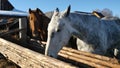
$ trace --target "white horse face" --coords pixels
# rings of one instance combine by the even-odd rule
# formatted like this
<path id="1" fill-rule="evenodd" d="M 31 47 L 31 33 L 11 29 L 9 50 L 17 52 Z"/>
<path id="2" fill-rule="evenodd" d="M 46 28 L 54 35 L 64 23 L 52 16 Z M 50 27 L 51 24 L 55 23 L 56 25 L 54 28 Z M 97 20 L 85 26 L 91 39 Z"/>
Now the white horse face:
<path id="1" fill-rule="evenodd" d="M 65 18 L 66 14 L 68 11 L 67 11 L 62 14 L 60 14 L 58 8 L 54 13 L 54 14 L 48 26 L 48 36 L 46 48 L 45 53 L 45 55 L 48 55 L 56 58 L 58 53 L 62 47 L 68 43 L 68 39 L 69 40 L 71 35 L 68 29 L 68 27 L 66 23 L 67 21 L 63 18 Z M 69 8 L 70 10 L 70 7 Z"/>

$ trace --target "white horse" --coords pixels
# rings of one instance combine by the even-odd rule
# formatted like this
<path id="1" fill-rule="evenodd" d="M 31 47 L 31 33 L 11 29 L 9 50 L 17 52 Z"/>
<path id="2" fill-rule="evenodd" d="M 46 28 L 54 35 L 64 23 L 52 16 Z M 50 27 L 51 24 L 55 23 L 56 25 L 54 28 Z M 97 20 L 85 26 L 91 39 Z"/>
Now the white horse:
<path id="1" fill-rule="evenodd" d="M 63 46 L 67 44 L 71 36 L 74 36 L 80 39 L 78 40 L 80 45 L 79 44 L 78 49 L 89 52 L 93 52 L 92 53 L 104 55 L 106 53 L 107 49 L 111 47 L 114 44 L 119 41 L 120 41 L 120 27 L 119 22 L 118 22 L 115 20 L 102 20 L 91 14 L 79 13 L 70 13 L 70 6 L 63 12 L 59 12 L 59 9 L 57 9 L 55 10 L 51 20 L 48 26 L 48 36 L 46 48 L 45 53 L 45 55 L 48 55 L 56 58 L 58 53 L 62 48 Z"/>

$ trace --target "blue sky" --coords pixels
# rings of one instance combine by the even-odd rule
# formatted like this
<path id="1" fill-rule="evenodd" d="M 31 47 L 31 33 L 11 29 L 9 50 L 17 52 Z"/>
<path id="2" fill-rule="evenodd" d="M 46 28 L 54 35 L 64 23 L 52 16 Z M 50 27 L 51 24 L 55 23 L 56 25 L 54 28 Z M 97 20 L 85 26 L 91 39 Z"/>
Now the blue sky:
<path id="1" fill-rule="evenodd" d="M 120 0 L 9 0 L 13 5 L 16 9 L 22 10 L 24 11 L 28 11 L 29 8 L 33 9 L 38 8 L 39 8 L 44 12 L 52 11 L 53 10 L 58 7 L 60 10 L 61 11 L 65 10 L 69 4 L 70 6 L 71 4 L 71 10 L 74 11 L 78 11 L 91 12 L 96 9 L 100 9 L 101 10 L 105 8 L 107 8 L 113 11 L 113 15 L 118 15 L 120 18 L 120 8 L 117 6 L 120 6 Z"/>

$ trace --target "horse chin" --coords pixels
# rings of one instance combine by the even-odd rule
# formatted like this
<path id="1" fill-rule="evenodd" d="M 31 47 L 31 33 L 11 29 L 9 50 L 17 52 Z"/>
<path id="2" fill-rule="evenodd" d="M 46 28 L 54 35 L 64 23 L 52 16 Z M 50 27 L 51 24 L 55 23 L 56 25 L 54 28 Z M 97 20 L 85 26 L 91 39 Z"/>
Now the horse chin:
<path id="1" fill-rule="evenodd" d="M 60 44 L 56 45 L 56 47 L 51 48 L 50 46 L 48 49 L 47 55 L 51 57 L 56 58 L 58 57 L 58 54 L 63 47 L 65 44 L 66 46 L 66 41 L 61 42 Z"/>
<path id="2" fill-rule="evenodd" d="M 57 58 L 58 57 L 58 54 L 61 49 L 55 50 L 55 49 L 57 49 L 56 47 L 54 50 L 48 50 L 46 54 L 47 56 L 53 57 L 53 58 Z M 55 51 L 54 50 L 55 50 Z"/>
<path id="3" fill-rule="evenodd" d="M 38 34 L 33 33 L 33 37 L 38 37 L 40 35 Z"/>
<path id="4" fill-rule="evenodd" d="M 32 38 L 37 40 L 41 40 L 39 34 L 31 34 L 33 35 Z"/>
<path id="5" fill-rule="evenodd" d="M 54 57 L 52 58 L 57 58 L 57 52 L 52 50 L 49 50 L 51 49 L 47 46 L 49 45 L 46 45 L 45 54 L 47 56 Z"/>
<path id="6" fill-rule="evenodd" d="M 55 58 L 57 58 L 58 54 L 57 56 L 57 53 L 48 53 L 48 56 Z"/>
<path id="7" fill-rule="evenodd" d="M 55 58 L 57 58 L 58 55 L 56 54 L 48 54 L 48 56 Z"/>

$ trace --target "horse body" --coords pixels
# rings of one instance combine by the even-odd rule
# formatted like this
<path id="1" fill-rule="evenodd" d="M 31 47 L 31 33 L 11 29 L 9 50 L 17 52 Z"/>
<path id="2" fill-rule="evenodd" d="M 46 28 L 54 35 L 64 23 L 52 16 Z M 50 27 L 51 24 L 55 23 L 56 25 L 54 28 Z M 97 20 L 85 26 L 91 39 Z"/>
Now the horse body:
<path id="1" fill-rule="evenodd" d="M 113 45 L 119 41 L 120 41 L 119 39 L 120 37 L 119 33 L 120 35 L 120 29 L 119 31 L 120 25 L 119 25 L 114 21 L 116 20 L 100 20 L 100 21 L 96 23 L 100 24 L 98 26 L 96 25 L 95 24 L 96 28 L 93 27 L 95 26 L 92 27 L 93 29 L 90 28 L 90 30 L 88 28 L 87 35 L 88 33 L 87 37 L 85 37 L 87 40 L 87 44 L 88 42 L 89 46 L 85 43 L 82 42 L 84 41 L 82 41 L 78 39 L 78 46 L 79 48 L 78 49 L 83 51 L 87 51 L 88 49 L 88 52 L 94 52 L 98 54 L 104 54 L 108 48 L 112 45 Z M 92 44 L 96 47 L 91 47 L 90 43 L 91 44 Z M 79 45 L 82 43 L 85 44 L 82 46 Z M 103 51 L 97 52 L 98 49 L 99 51 L 99 49 Z M 91 29 L 93 31 L 90 31 Z M 85 49 L 88 48 L 87 50 Z M 97 49 L 97 50 L 93 50 L 96 49 Z M 81 41 L 81 43 L 79 42 Z M 89 38 L 90 37 L 92 38 Z M 89 51 L 90 50 L 92 51 Z"/>
<path id="2" fill-rule="evenodd" d="M 63 12 L 60 13 L 58 9 L 56 9 L 56 12 L 55 10 L 52 18 L 48 26 L 48 36 L 46 48 L 45 55 L 49 55 L 55 57 L 57 57 L 57 53 L 61 50 L 64 44 L 65 46 L 68 42 L 68 41 L 72 35 L 77 37 L 78 38 L 77 42 L 78 41 L 80 45 L 78 45 L 78 49 L 81 50 L 98 54 L 104 55 L 109 47 L 114 44 L 118 41 L 119 41 L 120 35 L 120 27 L 116 21 L 112 20 L 102 20 L 91 14 L 77 13 L 70 13 L 70 5 L 67 10 Z"/>

